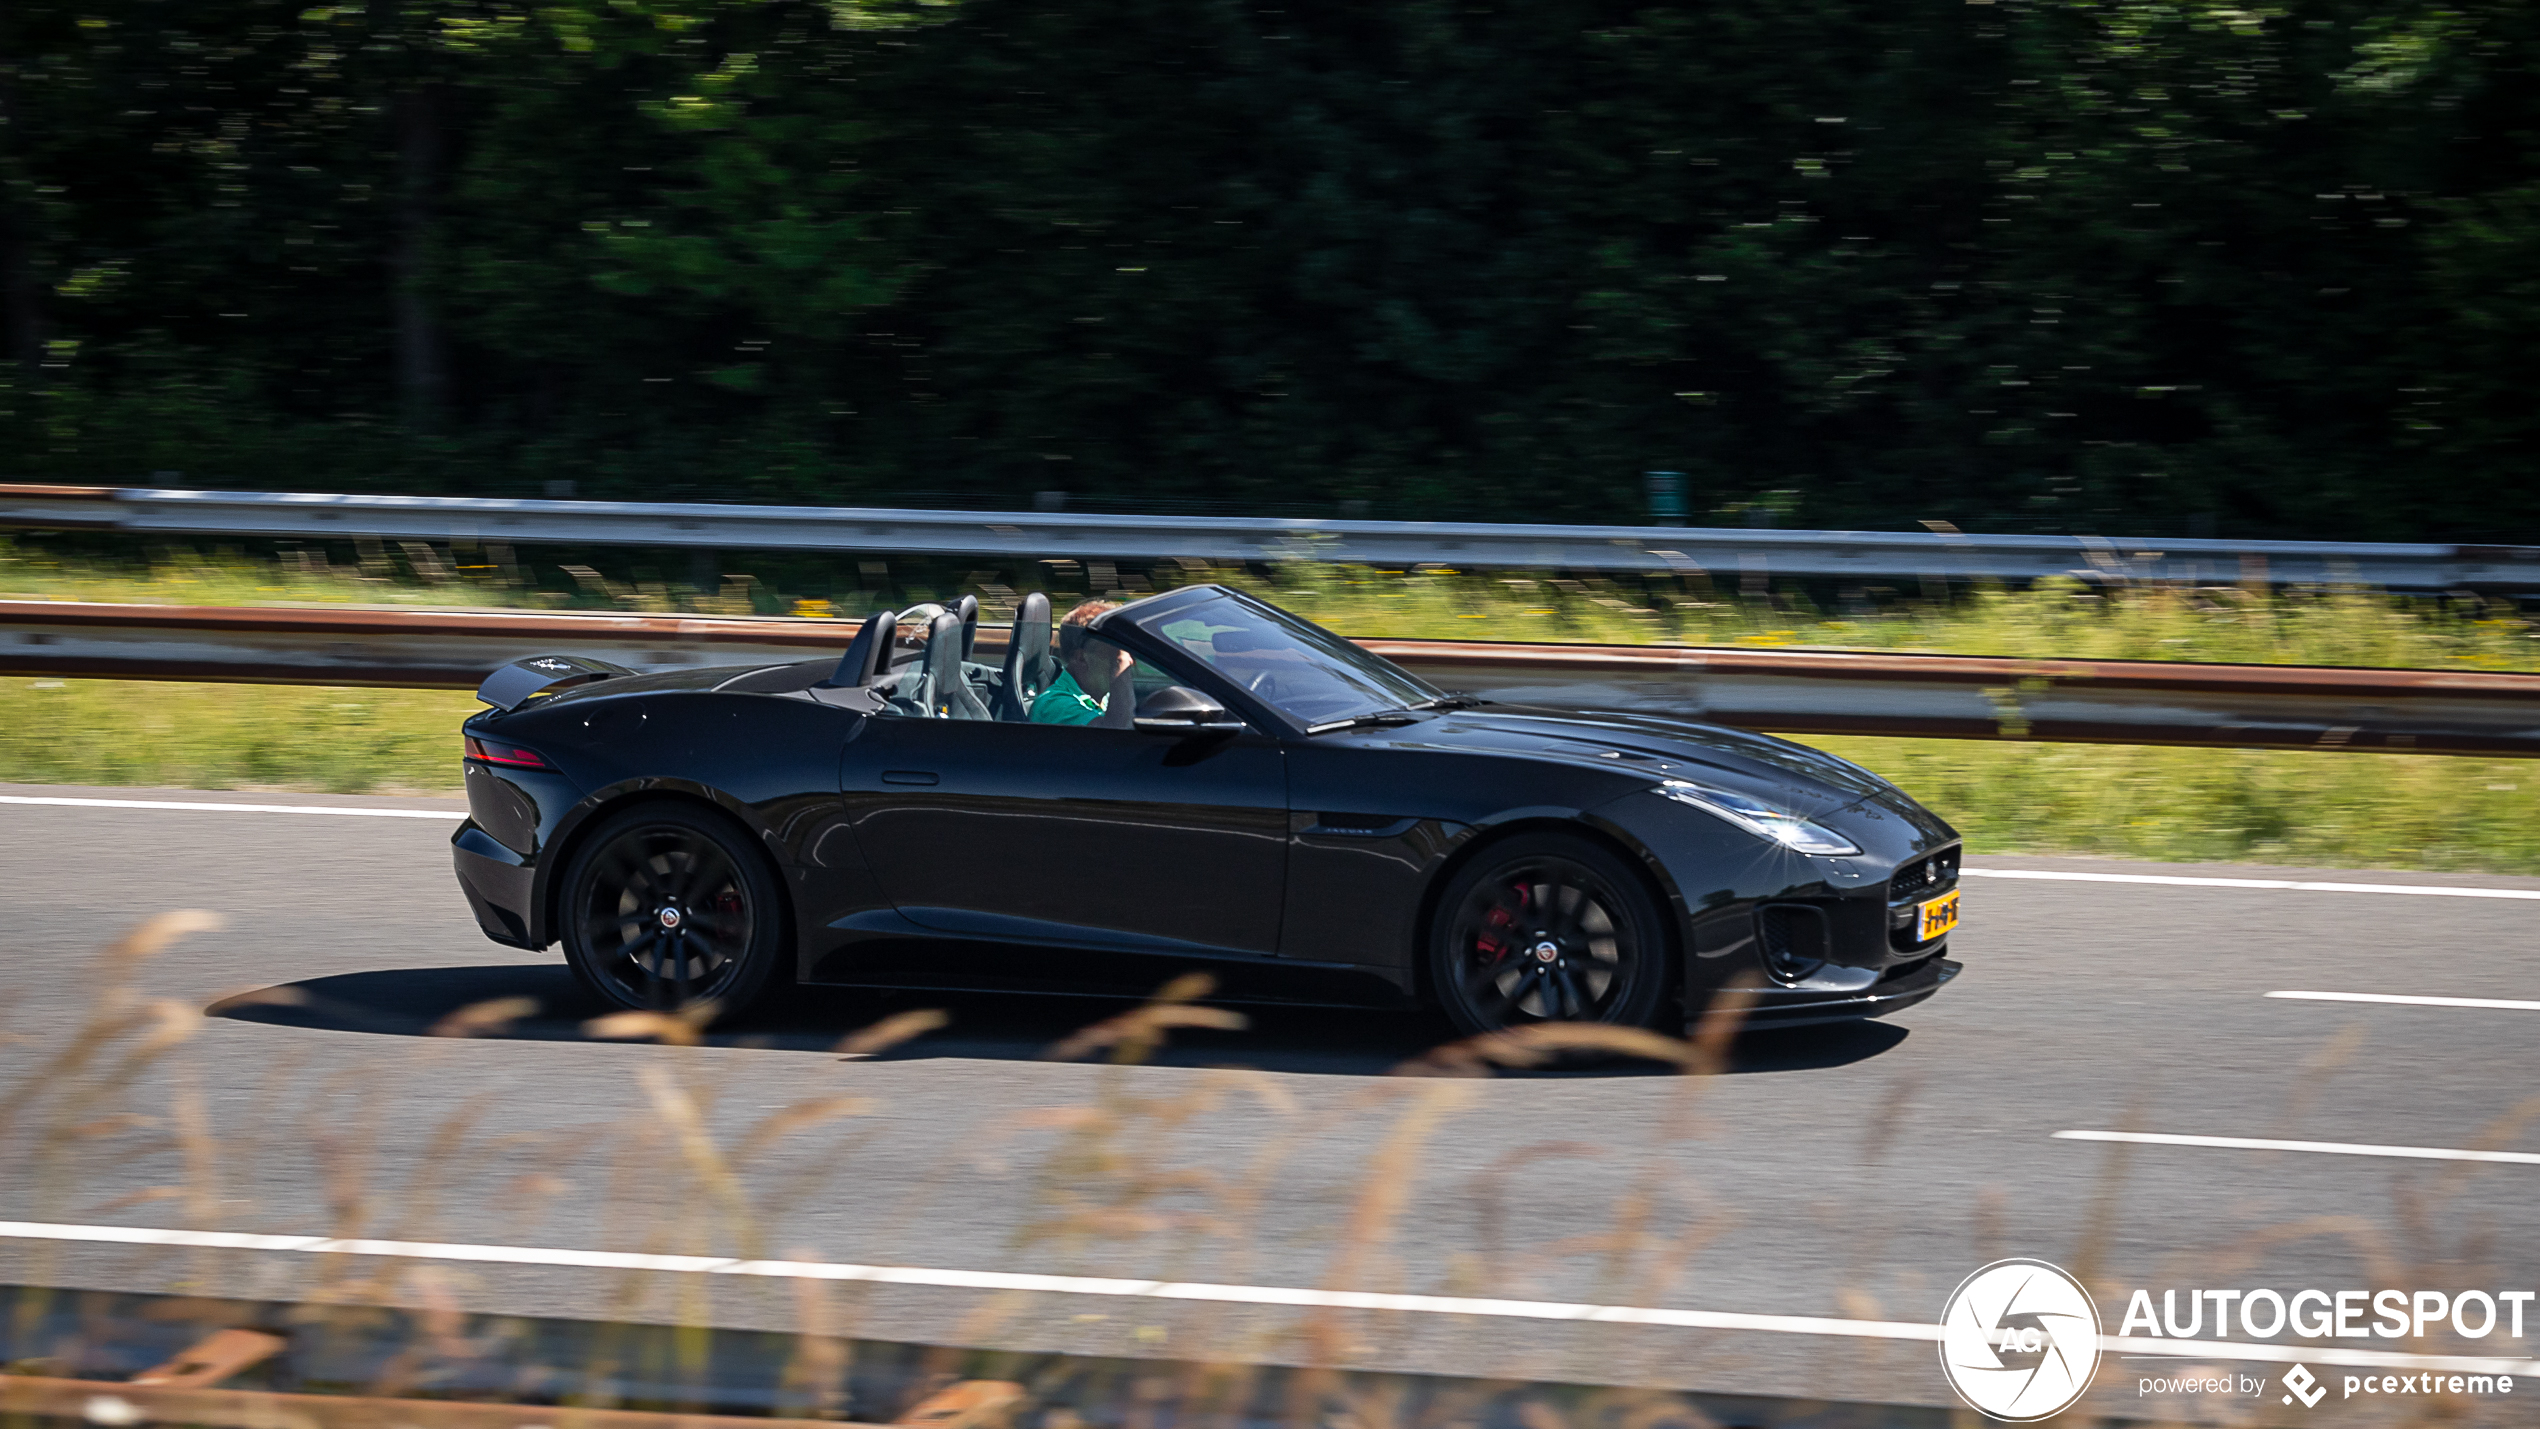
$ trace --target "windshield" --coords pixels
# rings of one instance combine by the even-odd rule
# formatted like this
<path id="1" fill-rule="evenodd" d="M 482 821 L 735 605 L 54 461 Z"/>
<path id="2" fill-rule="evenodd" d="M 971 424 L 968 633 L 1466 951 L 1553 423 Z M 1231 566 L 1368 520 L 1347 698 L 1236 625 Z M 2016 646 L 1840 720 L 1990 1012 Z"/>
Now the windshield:
<path id="1" fill-rule="evenodd" d="M 1190 604 L 1180 604 L 1135 623 L 1145 632 L 1171 643 L 1214 668 L 1219 674 L 1300 724 L 1311 725 L 1410 706 L 1439 697 L 1440 692 L 1399 667 L 1307 621 L 1229 594 Z"/>

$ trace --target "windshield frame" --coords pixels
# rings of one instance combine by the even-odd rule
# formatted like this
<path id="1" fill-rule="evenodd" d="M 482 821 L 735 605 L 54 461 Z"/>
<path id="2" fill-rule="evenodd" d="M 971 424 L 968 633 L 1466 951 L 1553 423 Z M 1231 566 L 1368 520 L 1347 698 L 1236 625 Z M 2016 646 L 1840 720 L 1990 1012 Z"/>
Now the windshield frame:
<path id="1" fill-rule="evenodd" d="M 1245 689 L 1222 671 L 1162 634 L 1156 623 L 1178 617 L 1192 608 L 1218 598 L 1230 599 L 1261 618 L 1280 624 L 1310 653 L 1344 667 L 1405 685 L 1422 699 L 1442 698 L 1448 694 L 1406 669 L 1294 613 L 1223 585 L 1205 584 L 1179 588 L 1130 603 L 1094 619 L 1089 628 L 1119 641 L 1126 626 L 1147 657 L 1161 668 L 1192 673 L 1224 702 L 1247 713 L 1256 724 L 1282 729 L 1307 738 L 1312 728 L 1329 720 L 1302 718 Z M 1402 707 L 1390 705 L 1371 707 L 1362 714 Z"/>

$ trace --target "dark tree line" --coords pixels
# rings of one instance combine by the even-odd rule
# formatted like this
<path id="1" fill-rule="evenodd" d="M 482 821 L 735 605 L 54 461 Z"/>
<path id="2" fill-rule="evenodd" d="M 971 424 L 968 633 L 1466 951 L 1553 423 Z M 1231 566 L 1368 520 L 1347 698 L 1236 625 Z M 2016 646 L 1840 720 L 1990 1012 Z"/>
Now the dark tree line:
<path id="1" fill-rule="evenodd" d="M 2540 540 L 2540 420 L 2523 357 L 2540 331 L 2540 5 L 2302 0 L 2260 9 L 2124 0 L 1795 0 L 1772 6 L 1210 0 L 562 0 L 552 5 L 11 0 L 0 12 L 0 478 L 365 489 L 756 500 L 1026 502 L 1039 490 L 1154 509 L 1312 510 L 1491 519 L 1642 520 L 1642 471 L 1684 471 L 1694 520 L 2236 535 Z"/>

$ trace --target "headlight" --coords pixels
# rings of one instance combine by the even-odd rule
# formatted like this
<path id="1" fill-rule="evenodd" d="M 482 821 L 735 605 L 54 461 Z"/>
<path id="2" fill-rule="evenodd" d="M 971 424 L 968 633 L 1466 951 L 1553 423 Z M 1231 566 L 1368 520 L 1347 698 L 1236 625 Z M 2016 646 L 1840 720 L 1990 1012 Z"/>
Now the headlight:
<path id="1" fill-rule="evenodd" d="M 1860 849 L 1838 834 L 1794 814 L 1780 811 L 1749 796 L 1681 780 L 1665 780 L 1652 791 L 1662 796 L 1711 813 L 1731 823 L 1798 852 L 1826 857 L 1860 854 Z"/>

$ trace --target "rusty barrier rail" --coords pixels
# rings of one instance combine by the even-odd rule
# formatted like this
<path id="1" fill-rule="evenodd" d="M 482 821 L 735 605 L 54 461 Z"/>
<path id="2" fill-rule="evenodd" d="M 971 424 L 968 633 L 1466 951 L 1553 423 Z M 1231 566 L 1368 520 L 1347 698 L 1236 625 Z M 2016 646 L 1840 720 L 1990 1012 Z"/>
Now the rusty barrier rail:
<path id="1" fill-rule="evenodd" d="M 1018 1385 L 971 1380 L 948 1388 L 884 1427 L 846 1421 L 438 1399 L 406 1399 L 351 1395 L 284 1392 L 190 1384 L 158 1384 L 8 1375 L 0 1377 L 0 1413 L 121 1429 L 144 1425 L 188 1426 L 192 1429 L 1005 1429 L 1022 1394 Z"/>
<path id="2" fill-rule="evenodd" d="M 1052 558 L 1250 562 L 1306 559 L 1374 565 L 1700 573 L 1725 581 L 1794 577 L 1852 582 L 1991 581 L 2022 583 L 2059 574 L 2112 582 L 2334 584 L 2408 590 L 2540 591 L 2540 547 L 1958 533 L 1946 530 L 1902 532 L 1130 515 L 1050 511 L 1012 512 L 261 492 L 0 484 L 0 527 L 339 540 L 368 536 L 391 539 L 669 548 L 982 555 L 1025 560 Z"/>
<path id="3" fill-rule="evenodd" d="M 1845 734 L 2218 747 L 2260 747 L 2524 757 L 2540 755 L 2540 675 L 2458 670 L 2405 670 L 2087 660 L 2047 660 L 1814 650 L 1368 640 L 1361 643 L 1445 687 L 1550 706 L 1690 716 L 1732 726 L 1794 734 Z M 0 675 L 472 688 L 495 666 L 531 653 L 587 654 L 647 670 L 806 659 L 842 650 L 857 628 L 851 621 L 324 607 L 193 607 L 0 600 Z M 988 651 L 1001 650 L 1000 632 L 982 635 Z"/>
<path id="4" fill-rule="evenodd" d="M 402 1400 L 361 1396 L 272 1392 L 250 1389 L 138 1386 L 126 1383 L 10 1375 L 0 1377 L 0 1414 L 37 1417 L 72 1425 L 125 1426 L 164 1425 L 206 1429 L 816 1429 L 863 1429 L 835 1421 L 435 1400 Z"/>

